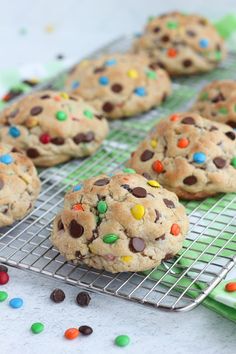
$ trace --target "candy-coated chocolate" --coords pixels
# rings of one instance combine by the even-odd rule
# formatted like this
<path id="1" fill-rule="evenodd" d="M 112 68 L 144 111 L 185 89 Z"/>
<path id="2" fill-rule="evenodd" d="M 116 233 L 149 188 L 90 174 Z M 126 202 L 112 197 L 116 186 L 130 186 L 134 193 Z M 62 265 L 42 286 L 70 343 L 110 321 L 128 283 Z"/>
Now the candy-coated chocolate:
<path id="1" fill-rule="evenodd" d="M 158 188 L 160 187 L 160 184 L 155 180 L 150 180 L 147 182 L 150 186 Z"/>
<path id="2" fill-rule="evenodd" d="M 134 79 L 138 78 L 139 74 L 138 74 L 137 70 L 133 69 L 130 69 L 127 73 L 127 74 L 130 78 Z"/>
<path id="3" fill-rule="evenodd" d="M 78 329 L 76 328 L 70 328 L 66 330 L 64 334 L 65 338 L 69 340 L 72 340 L 78 337 L 80 333 Z"/>
<path id="4" fill-rule="evenodd" d="M 98 210 L 100 214 L 102 214 L 106 213 L 108 207 L 106 202 L 102 200 L 100 200 L 97 205 L 97 210 Z"/>
<path id="5" fill-rule="evenodd" d="M 154 163 L 153 161 L 152 168 L 155 172 L 159 173 L 163 172 L 164 168 L 162 162 L 158 160 L 157 159 Z"/>
<path id="6" fill-rule="evenodd" d="M 205 162 L 206 160 L 206 154 L 202 152 L 198 152 L 194 153 L 193 157 L 193 161 L 196 163 L 200 164 Z"/>
<path id="7" fill-rule="evenodd" d="M 39 322 L 36 322 L 31 325 L 31 329 L 32 333 L 37 334 L 41 333 L 44 329 L 44 324 Z"/>
<path id="8" fill-rule="evenodd" d="M 145 209 L 143 205 L 139 204 L 134 205 L 131 209 L 131 213 L 135 219 L 139 220 L 142 219 L 145 213 Z"/>
<path id="9" fill-rule="evenodd" d="M 8 283 L 9 279 L 9 277 L 8 273 L 4 271 L 0 271 L 0 285 L 6 285 L 4 284 Z"/>
<path id="10" fill-rule="evenodd" d="M 171 227 L 171 234 L 175 236 L 178 236 L 180 232 L 180 228 L 178 224 L 173 224 Z"/>
<path id="11" fill-rule="evenodd" d="M 115 344 L 120 347 L 124 347 L 128 345 L 130 342 L 130 337 L 127 335 L 120 335 L 116 337 L 115 340 Z"/>
<path id="12" fill-rule="evenodd" d="M 1 302 L 5 301 L 8 297 L 8 293 L 4 291 L 0 291 L 0 302 Z"/>
<path id="13" fill-rule="evenodd" d="M 0 155 L 0 163 L 2 163 L 8 165 L 14 162 L 14 161 L 11 155 L 7 154 L 3 154 L 5 155 Z"/>
<path id="14" fill-rule="evenodd" d="M 21 135 L 20 131 L 17 127 L 11 126 L 9 129 L 9 135 L 10 135 L 15 138 L 19 137 Z"/>
<path id="15" fill-rule="evenodd" d="M 125 173 L 134 174 L 137 172 L 133 169 L 129 168 L 124 168 L 123 171 Z"/>
<path id="16" fill-rule="evenodd" d="M 13 309 L 21 308 L 23 305 L 23 300 L 20 298 L 14 298 L 10 300 L 9 303 L 10 307 L 15 308 Z"/>
<path id="17" fill-rule="evenodd" d="M 103 236 L 103 242 L 108 244 L 112 244 L 116 242 L 119 238 L 119 236 L 114 234 L 107 234 Z"/>
<path id="18" fill-rule="evenodd" d="M 225 285 L 225 290 L 228 292 L 236 292 L 236 282 L 230 282 Z"/>
<path id="19" fill-rule="evenodd" d="M 82 185 L 80 184 L 79 184 L 73 187 L 73 189 L 74 193 L 76 191 L 80 191 L 82 189 Z"/>
<path id="20" fill-rule="evenodd" d="M 66 120 L 67 118 L 67 114 L 63 111 L 58 111 L 57 110 L 56 115 L 57 120 L 62 121 Z"/>
<path id="21" fill-rule="evenodd" d="M 86 110 L 83 112 L 86 117 L 90 119 L 92 119 L 94 116 L 93 112 L 89 110 Z"/>
<path id="22" fill-rule="evenodd" d="M 99 83 L 102 85 L 104 85 L 104 86 L 109 84 L 109 78 L 105 76 L 101 76 L 99 79 Z"/>

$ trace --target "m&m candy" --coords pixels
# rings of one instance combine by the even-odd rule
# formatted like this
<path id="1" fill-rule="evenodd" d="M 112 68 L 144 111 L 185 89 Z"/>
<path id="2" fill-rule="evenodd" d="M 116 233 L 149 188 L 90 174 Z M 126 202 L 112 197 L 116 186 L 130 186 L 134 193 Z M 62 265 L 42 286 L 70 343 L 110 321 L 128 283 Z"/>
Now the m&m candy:
<path id="1" fill-rule="evenodd" d="M 225 285 L 225 290 L 228 292 L 236 292 L 236 282 L 230 282 Z"/>
<path id="2" fill-rule="evenodd" d="M 10 307 L 15 308 L 13 309 L 21 308 L 23 305 L 23 300 L 20 298 L 15 298 L 11 299 L 9 303 Z"/>
<path id="3" fill-rule="evenodd" d="M 5 301 L 8 297 L 8 296 L 7 292 L 3 291 L 0 291 L 0 302 L 1 302 Z"/>
<path id="4" fill-rule="evenodd" d="M 127 335 L 120 335 L 116 337 L 115 340 L 115 344 L 120 347 L 124 347 L 128 345 L 130 342 L 130 337 Z"/>
<path id="5" fill-rule="evenodd" d="M 37 334 L 41 333 L 44 329 L 44 324 L 39 322 L 35 322 L 37 323 L 33 323 L 31 327 L 31 329 L 32 333 Z"/>
<path id="6" fill-rule="evenodd" d="M 11 126 L 9 129 L 9 135 L 10 135 L 15 138 L 19 137 L 21 135 L 20 131 L 17 127 Z"/>
<path id="7" fill-rule="evenodd" d="M 65 338 L 69 340 L 72 340 L 78 337 L 80 332 L 79 331 L 77 328 L 70 328 L 66 330 L 64 334 Z"/>
<path id="8" fill-rule="evenodd" d="M 4 284 L 8 283 L 9 279 L 9 277 L 8 273 L 4 271 L 0 271 L 0 285 L 6 285 Z"/>
<path id="9" fill-rule="evenodd" d="M 198 152 L 194 153 L 193 157 L 193 161 L 196 163 L 200 164 L 205 162 L 206 160 L 206 154 L 202 152 Z"/>
<path id="10" fill-rule="evenodd" d="M 5 155 L 1 155 L 0 158 L 0 163 L 2 163 L 8 165 L 12 163 L 13 163 L 14 160 L 13 160 L 12 156 L 8 154 L 3 154 Z"/>

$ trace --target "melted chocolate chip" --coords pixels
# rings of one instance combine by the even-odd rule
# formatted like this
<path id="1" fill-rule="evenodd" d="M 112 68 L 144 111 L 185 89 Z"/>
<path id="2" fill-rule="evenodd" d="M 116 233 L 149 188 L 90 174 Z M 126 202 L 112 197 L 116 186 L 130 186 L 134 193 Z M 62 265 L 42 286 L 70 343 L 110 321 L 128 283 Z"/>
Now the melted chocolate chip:
<path id="1" fill-rule="evenodd" d="M 50 97 L 50 95 L 46 94 L 40 97 L 40 98 L 44 100 L 45 99 L 49 99 Z"/>
<path id="2" fill-rule="evenodd" d="M 192 30 L 188 30 L 187 29 L 186 34 L 191 37 L 195 37 L 196 36 L 196 32 L 195 32 Z"/>
<path id="3" fill-rule="evenodd" d="M 78 238 L 82 236 L 84 232 L 84 227 L 75 220 L 72 220 L 69 225 L 69 229 L 70 235 L 74 238 Z"/>
<path id="4" fill-rule="evenodd" d="M 77 98 L 73 96 L 69 96 L 69 99 L 74 101 L 78 101 L 78 99 Z"/>
<path id="5" fill-rule="evenodd" d="M 215 131 L 219 129 L 218 128 L 214 126 L 211 126 L 209 130 L 211 133 L 211 131 Z"/>
<path id="6" fill-rule="evenodd" d="M 164 197 L 163 202 L 165 203 L 166 207 L 171 208 L 169 209 L 175 208 L 175 204 L 173 203 L 174 202 L 168 199 L 165 199 Z"/>
<path id="7" fill-rule="evenodd" d="M 227 121 L 226 124 L 228 124 L 230 126 L 234 129 L 236 129 L 236 121 Z"/>
<path id="8" fill-rule="evenodd" d="M 34 116 L 39 115 L 43 110 L 44 109 L 40 106 L 36 106 L 32 108 L 30 112 L 31 115 Z"/>
<path id="9" fill-rule="evenodd" d="M 79 259 L 80 260 L 84 259 L 84 256 L 82 255 L 80 251 L 76 251 L 75 253 L 75 257 Z"/>
<path id="10" fill-rule="evenodd" d="M 181 123 L 190 125 L 194 125 L 195 124 L 195 120 L 191 117 L 189 116 L 184 118 L 183 118 L 181 122 Z"/>
<path id="11" fill-rule="evenodd" d="M 163 35 L 161 38 L 162 42 L 166 42 L 165 43 L 170 41 L 170 37 L 167 35 Z"/>
<path id="12" fill-rule="evenodd" d="M 200 24 L 203 26 L 206 26 L 207 22 L 205 19 L 201 19 L 198 21 L 199 23 Z"/>
<path id="13" fill-rule="evenodd" d="M 147 192 L 146 189 L 145 189 L 141 187 L 135 187 L 134 189 L 133 187 L 132 193 L 135 197 L 140 198 L 145 198 L 147 196 Z"/>
<path id="14" fill-rule="evenodd" d="M 192 66 L 193 63 L 191 59 L 185 59 L 185 61 L 184 59 L 182 63 L 183 65 L 183 66 L 187 68 L 191 66 Z"/>
<path id="15" fill-rule="evenodd" d="M 33 158 L 33 159 L 39 157 L 40 155 L 37 149 L 33 148 L 28 148 L 30 149 L 27 149 L 26 153 L 28 157 Z"/>
<path id="16" fill-rule="evenodd" d="M 142 161 L 147 161 L 151 159 L 153 156 L 154 154 L 155 153 L 149 150 L 146 150 L 141 154 L 140 159 Z"/>
<path id="17" fill-rule="evenodd" d="M 105 67 L 98 67 L 94 69 L 94 73 L 100 73 L 105 71 Z"/>
<path id="18" fill-rule="evenodd" d="M 216 167 L 220 169 L 224 168 L 226 164 L 226 160 L 220 157 L 217 157 L 213 159 L 213 161 Z"/>
<path id="19" fill-rule="evenodd" d="M 160 215 L 159 211 L 155 209 L 155 211 L 156 217 L 154 222 L 157 223 L 158 219 L 159 220 L 161 215 Z"/>
<path id="20" fill-rule="evenodd" d="M 231 131 L 227 132 L 225 134 L 229 139 L 234 140 L 236 139 L 235 133 Z"/>
<path id="21" fill-rule="evenodd" d="M 63 230 L 64 230 L 64 225 L 61 220 L 61 218 L 58 222 L 58 231 Z"/>
<path id="22" fill-rule="evenodd" d="M 103 111 L 107 113 L 109 113 L 113 111 L 114 107 L 114 105 L 110 102 L 105 102 L 102 107 Z"/>
<path id="23" fill-rule="evenodd" d="M 106 185 L 111 181 L 107 178 L 102 178 L 104 179 L 100 179 L 96 181 L 95 181 L 94 185 L 98 186 L 102 186 Z"/>
<path id="24" fill-rule="evenodd" d="M 166 101 L 167 97 L 167 93 L 164 92 L 162 98 L 162 103 L 164 103 Z"/>
<path id="25" fill-rule="evenodd" d="M 149 174 L 145 172 L 141 175 L 144 177 L 148 180 L 152 179 L 151 178 L 150 174 Z"/>
<path id="26" fill-rule="evenodd" d="M 190 186 L 191 185 L 193 185 L 197 183 L 197 178 L 194 176 L 189 176 L 185 178 L 184 177 L 183 183 Z"/>
<path id="27" fill-rule="evenodd" d="M 221 102 L 219 101 L 224 101 L 225 99 L 225 98 L 222 93 L 220 93 L 217 95 L 213 98 L 212 98 L 211 102 L 214 103 Z"/>
<path id="28" fill-rule="evenodd" d="M 4 183 L 2 179 L 0 177 L 0 190 L 3 189 L 4 185 Z"/>
<path id="29" fill-rule="evenodd" d="M 94 136 L 95 137 L 93 132 L 87 132 L 89 133 L 84 134 L 86 133 L 80 133 L 76 135 L 73 139 L 73 141 L 76 143 L 74 144 L 86 143 L 90 142 L 94 140 Z"/>
<path id="30" fill-rule="evenodd" d="M 118 93 L 122 91 L 123 90 L 123 86 L 121 84 L 117 83 L 116 83 L 111 86 L 111 90 L 116 93 Z"/>
<path id="31" fill-rule="evenodd" d="M 58 303 L 63 302 L 65 298 L 65 294 L 63 290 L 56 288 L 58 289 L 53 290 L 53 291 L 50 296 L 50 298 L 53 302 Z"/>
<path id="32" fill-rule="evenodd" d="M 8 116 L 8 118 L 12 118 L 10 119 L 17 117 L 15 116 L 19 113 L 19 109 L 17 108 L 13 110 Z"/>
<path id="33" fill-rule="evenodd" d="M 158 26 L 156 26 L 153 30 L 154 33 L 156 33 L 160 32 L 161 28 Z"/>
<path id="34" fill-rule="evenodd" d="M 55 145 L 63 145 L 65 141 L 64 138 L 60 137 L 54 137 L 56 138 L 52 138 L 50 142 Z"/>
<path id="35" fill-rule="evenodd" d="M 138 237 L 134 237 L 133 239 L 132 237 L 129 243 L 129 247 L 131 251 L 135 253 L 138 252 L 142 252 L 145 248 L 145 241 L 142 239 Z"/>

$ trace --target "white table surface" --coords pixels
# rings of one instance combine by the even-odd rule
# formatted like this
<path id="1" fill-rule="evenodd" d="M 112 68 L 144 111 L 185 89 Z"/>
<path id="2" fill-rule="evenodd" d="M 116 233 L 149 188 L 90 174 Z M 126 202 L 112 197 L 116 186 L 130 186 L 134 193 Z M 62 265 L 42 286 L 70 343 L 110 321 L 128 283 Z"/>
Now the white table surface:
<path id="1" fill-rule="evenodd" d="M 226 354 L 235 352 L 236 344 L 234 324 L 201 306 L 188 313 L 165 313 L 126 301 L 93 293 L 89 308 L 80 308 L 75 303 L 75 297 L 80 289 L 26 272 L 10 268 L 11 281 L 5 286 L 1 286 L 0 290 L 7 290 L 10 297 L 21 297 L 25 300 L 23 308 L 16 310 L 10 308 L 7 301 L 0 304 L 0 354 L 59 354 L 72 353 L 101 354 L 106 353 L 110 354 L 122 352 L 140 354 L 173 354 L 203 354 Z M 27 1 L 10 0 L 0 2 L 1 7 L 0 36 L 0 68 L 16 67 L 23 64 L 50 61 L 59 53 L 64 54 L 66 58 L 74 60 L 83 56 L 110 40 L 124 33 L 139 31 L 148 16 L 177 8 L 186 11 L 198 11 L 215 19 L 219 18 L 225 13 L 236 12 L 236 0 L 215 1 L 211 0 L 186 1 L 128 0 L 124 1 L 106 0 L 71 0 L 61 1 L 47 0 Z M 90 337 L 81 337 L 73 341 L 68 341 L 63 338 L 64 329 L 85 324 L 93 326 L 94 332 Z M 55 287 L 60 287 L 66 292 L 66 300 L 61 304 L 53 304 L 48 297 Z M 113 339 L 120 334 L 128 334 L 132 340 L 130 346 L 122 349 L 113 346 Z M 38 335 L 31 334 L 29 329 L 32 323 L 37 321 L 45 323 L 45 331 Z M 45 30 L 45 26 L 53 26 L 53 32 L 48 34 Z M 26 28 L 26 35 L 18 34 L 21 28 Z"/>

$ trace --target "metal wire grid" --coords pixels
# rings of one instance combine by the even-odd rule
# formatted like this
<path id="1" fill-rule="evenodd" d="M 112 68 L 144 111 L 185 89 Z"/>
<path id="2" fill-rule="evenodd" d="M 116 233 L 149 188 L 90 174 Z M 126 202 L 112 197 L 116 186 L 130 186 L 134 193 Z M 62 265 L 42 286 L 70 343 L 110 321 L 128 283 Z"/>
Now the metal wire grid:
<path id="1" fill-rule="evenodd" d="M 68 187 L 87 177 L 104 172 L 109 173 L 120 169 L 140 140 L 145 136 L 146 130 L 152 126 L 158 115 L 169 114 L 172 109 L 185 109 L 194 93 L 207 79 L 204 75 L 202 79 L 192 80 L 182 79 L 181 85 L 176 82 L 174 99 L 169 100 L 166 106 L 150 112 L 131 121 L 113 123 L 111 133 L 104 145 L 95 155 L 88 159 L 80 161 L 74 160 L 60 166 L 44 170 L 39 174 L 42 181 L 42 190 L 34 210 L 23 220 L 11 227 L 6 228 L 0 231 L 0 260 L 6 264 L 40 273 L 71 284 L 77 285 L 97 291 L 167 310 L 181 311 L 193 308 L 200 303 L 236 263 L 235 251 L 236 247 L 235 229 L 236 225 L 236 194 L 222 195 L 199 202 L 191 201 L 185 203 L 189 216 L 191 228 L 183 248 L 178 258 L 166 262 L 146 275 L 134 273 L 120 273 L 116 275 L 107 272 L 88 268 L 82 265 L 77 267 L 70 263 L 65 262 L 62 256 L 52 246 L 49 239 L 51 222 L 62 206 L 64 194 Z M 127 47 L 123 39 L 108 47 L 106 51 L 119 51 Z M 226 72 L 232 63 L 233 58 L 231 55 L 228 62 L 222 70 Z M 140 124 L 145 120 L 145 128 Z"/>

